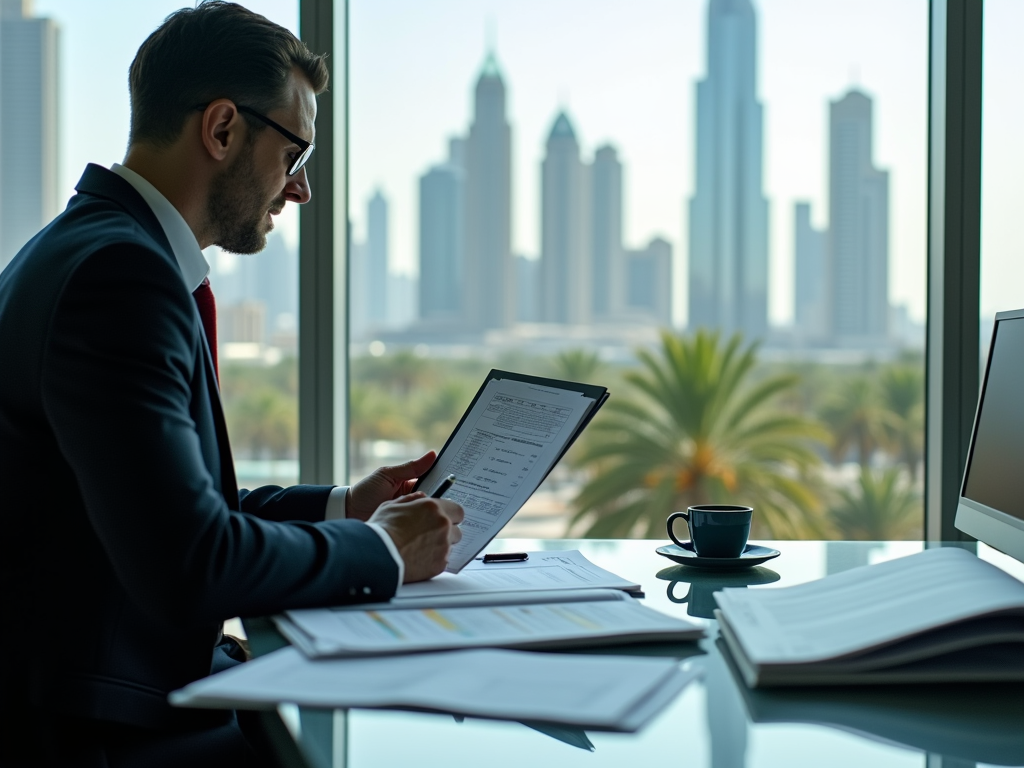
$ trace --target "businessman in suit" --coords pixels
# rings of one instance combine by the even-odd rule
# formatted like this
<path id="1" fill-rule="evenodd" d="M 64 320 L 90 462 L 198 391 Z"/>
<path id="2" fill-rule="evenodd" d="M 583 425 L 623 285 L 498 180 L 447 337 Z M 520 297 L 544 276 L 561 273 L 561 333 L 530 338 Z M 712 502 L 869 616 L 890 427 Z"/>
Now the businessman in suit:
<path id="1" fill-rule="evenodd" d="M 166 702 L 168 692 L 241 660 L 238 646 L 220 634 L 224 619 L 300 607 L 390 599 L 401 582 L 430 578 L 443 570 L 451 545 L 458 540 L 462 508 L 409 491 L 434 456 L 378 471 L 350 489 L 306 486 L 238 491 L 218 391 L 210 295 L 202 249 L 213 244 L 240 254 L 262 250 L 275 217 L 288 203 L 303 204 L 312 195 L 303 164 L 313 149 L 316 95 L 327 87 L 327 67 L 289 32 L 234 4 L 207 2 L 175 13 L 144 42 L 130 68 L 131 136 L 124 165 L 87 167 L 66 210 L 25 246 L 0 276 L 0 611 L 0 763 L 7 765 L 260 765 L 252 731 L 232 713 L 173 710 Z"/>

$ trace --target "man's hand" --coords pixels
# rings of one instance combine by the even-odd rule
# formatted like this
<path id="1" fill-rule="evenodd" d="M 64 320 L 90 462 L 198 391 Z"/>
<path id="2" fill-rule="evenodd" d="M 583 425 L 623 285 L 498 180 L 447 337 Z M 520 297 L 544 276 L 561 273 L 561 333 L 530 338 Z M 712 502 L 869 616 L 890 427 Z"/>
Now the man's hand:
<path id="1" fill-rule="evenodd" d="M 426 580 L 441 573 L 447 565 L 450 548 L 462 538 L 461 530 L 457 527 L 464 517 L 462 506 L 449 500 L 429 498 L 421 492 L 416 492 L 382 504 L 374 513 L 369 521 L 379 525 L 387 532 L 396 546 L 405 564 L 404 583 Z"/>
<path id="2" fill-rule="evenodd" d="M 431 451 L 420 458 L 397 466 L 379 468 L 362 480 L 349 488 L 346 504 L 346 517 L 366 521 L 370 518 L 381 504 L 394 500 L 411 492 L 418 478 L 430 468 L 437 454 Z"/>

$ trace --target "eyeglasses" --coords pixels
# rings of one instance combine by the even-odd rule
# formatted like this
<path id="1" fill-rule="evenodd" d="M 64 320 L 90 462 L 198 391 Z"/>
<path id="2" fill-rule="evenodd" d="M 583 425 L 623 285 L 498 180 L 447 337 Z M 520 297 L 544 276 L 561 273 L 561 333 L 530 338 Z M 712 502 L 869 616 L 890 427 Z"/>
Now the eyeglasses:
<path id="1" fill-rule="evenodd" d="M 246 106 L 236 105 L 239 111 L 252 116 L 274 129 L 300 147 L 300 151 L 287 171 L 287 176 L 293 176 L 301 169 L 308 160 L 315 148 L 315 144 L 307 141 L 296 135 L 264 115 Z M 196 105 L 197 111 L 204 111 L 208 105 Z"/>
<path id="2" fill-rule="evenodd" d="M 300 170 L 307 161 L 315 148 L 315 144 L 302 139 L 274 121 L 249 107 L 238 105 L 237 109 L 241 112 L 251 115 L 277 131 L 300 147 L 300 151 L 287 172 L 287 176 L 293 176 Z"/>

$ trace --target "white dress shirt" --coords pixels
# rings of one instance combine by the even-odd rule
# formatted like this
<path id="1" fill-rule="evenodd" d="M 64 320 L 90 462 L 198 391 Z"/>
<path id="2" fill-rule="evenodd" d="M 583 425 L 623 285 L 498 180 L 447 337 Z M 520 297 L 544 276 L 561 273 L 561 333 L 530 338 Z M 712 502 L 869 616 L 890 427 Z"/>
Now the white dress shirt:
<path id="1" fill-rule="evenodd" d="M 208 275 L 210 268 L 193 232 L 178 210 L 147 180 L 135 172 L 115 162 L 111 170 L 132 185 L 149 206 L 160 224 L 170 244 L 181 273 L 186 288 L 190 293 L 194 292 Z M 344 519 L 347 515 L 346 503 L 348 487 L 338 486 L 330 492 L 325 511 L 325 520 Z M 398 567 L 398 586 L 404 581 L 404 562 L 393 541 L 382 527 L 374 523 L 367 523 L 381 538 Z"/>

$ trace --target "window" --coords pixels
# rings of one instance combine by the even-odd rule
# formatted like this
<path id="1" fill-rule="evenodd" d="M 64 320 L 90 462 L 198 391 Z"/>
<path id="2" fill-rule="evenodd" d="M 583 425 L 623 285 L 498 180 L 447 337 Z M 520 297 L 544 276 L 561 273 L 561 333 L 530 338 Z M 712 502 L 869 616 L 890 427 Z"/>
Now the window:
<path id="1" fill-rule="evenodd" d="M 123 159 L 129 130 L 128 68 L 141 42 L 171 13 L 183 5 L 176 0 L 140 3 L 129 0 L 38 0 L 34 3 L 4 2 L 0 26 L 0 268 L 32 235 L 63 209 L 87 162 L 108 166 Z M 221 385 L 240 485 L 250 487 L 271 482 L 290 484 L 298 479 L 297 432 L 297 391 L 298 215 L 291 204 L 279 218 L 265 251 L 253 256 L 233 256 L 212 248 L 205 254 L 211 266 L 210 280 L 218 301 Z M 297 32 L 298 0 L 252 0 L 244 5 Z"/>
<path id="2" fill-rule="evenodd" d="M 1024 176 L 1024 153 L 1020 145 L 1016 126 L 1024 114 L 1019 95 L 1019 76 L 1024 67 L 1012 38 L 1013 25 L 1024 23 L 1024 7 L 1009 0 L 987 0 L 984 12 L 983 111 L 981 286 L 981 355 L 987 355 L 995 314 L 1000 311 L 1022 308 L 1024 304 L 1024 234 L 1020 226 L 1021 180 Z"/>
<path id="3" fill-rule="evenodd" d="M 751 501 L 761 511 L 758 535 L 779 537 L 914 538 L 921 535 L 924 376 L 928 3 L 640 3 L 418 3 L 353 0 L 349 4 L 350 467 L 354 479 L 378 465 L 440 446 L 490 367 L 600 382 L 612 388 L 612 399 L 578 446 L 504 532 L 509 536 L 662 535 L 663 520 L 673 508 L 698 501 Z M 761 446 L 740 434 L 722 435 L 728 407 L 693 395 L 702 388 L 719 391 L 714 366 L 673 363 L 667 344 L 686 356 L 716 360 L 735 332 L 755 359 L 731 406 L 772 378 L 780 391 L 754 420 L 787 414 Z M 676 369 L 685 385 L 646 399 L 629 380 L 654 375 L 642 362 L 646 353 L 653 368 Z M 632 455 L 654 441 L 664 461 L 645 470 L 628 466 Z M 673 404 L 685 399 L 707 418 L 693 423 Z M 621 402 L 641 405 L 645 419 L 615 412 Z"/>

